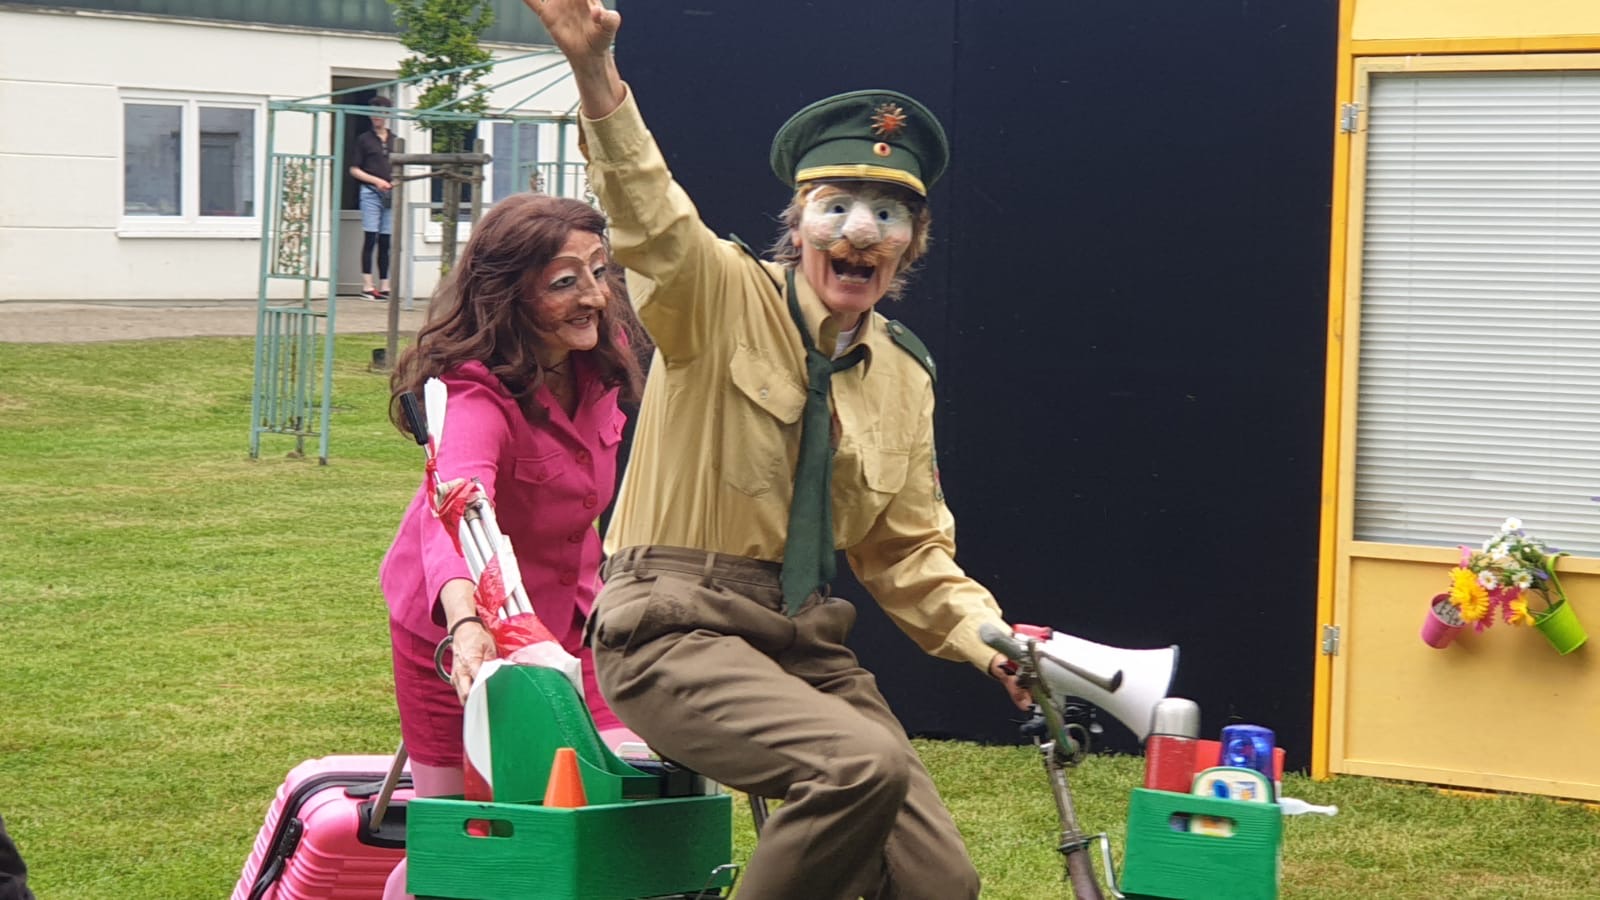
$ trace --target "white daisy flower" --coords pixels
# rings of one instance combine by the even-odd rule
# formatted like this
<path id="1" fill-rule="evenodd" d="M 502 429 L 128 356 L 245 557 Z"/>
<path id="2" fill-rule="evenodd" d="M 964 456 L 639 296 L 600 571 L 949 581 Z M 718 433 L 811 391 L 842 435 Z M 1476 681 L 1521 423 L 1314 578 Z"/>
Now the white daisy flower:
<path id="1" fill-rule="evenodd" d="M 1513 517 L 1509 517 L 1504 521 L 1503 530 L 1507 532 L 1511 532 L 1519 530 L 1523 527 L 1523 523 L 1519 518 Z"/>

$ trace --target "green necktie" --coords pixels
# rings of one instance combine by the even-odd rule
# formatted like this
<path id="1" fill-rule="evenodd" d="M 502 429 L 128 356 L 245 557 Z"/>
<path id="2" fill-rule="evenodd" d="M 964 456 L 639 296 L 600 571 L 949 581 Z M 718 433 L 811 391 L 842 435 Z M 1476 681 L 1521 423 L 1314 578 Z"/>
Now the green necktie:
<path id="1" fill-rule="evenodd" d="M 818 350 L 799 309 L 793 268 L 787 272 L 787 296 L 789 312 L 801 334 L 805 350 L 808 387 L 802 421 L 802 432 L 780 577 L 786 613 L 793 616 L 811 593 L 831 581 L 836 571 L 831 504 L 831 478 L 834 450 L 832 443 L 832 416 L 829 402 L 831 375 L 859 363 L 865 354 L 863 345 L 836 361 Z"/>

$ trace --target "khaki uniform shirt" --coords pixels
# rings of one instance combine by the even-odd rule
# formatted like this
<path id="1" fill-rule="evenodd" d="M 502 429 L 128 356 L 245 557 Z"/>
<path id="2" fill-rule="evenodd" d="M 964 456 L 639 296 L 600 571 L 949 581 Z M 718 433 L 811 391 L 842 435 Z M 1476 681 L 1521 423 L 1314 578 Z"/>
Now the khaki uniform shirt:
<path id="1" fill-rule="evenodd" d="M 610 554 L 629 546 L 662 545 L 701 549 L 771 561 L 782 560 L 805 395 L 803 346 L 783 297 L 784 271 L 777 263 L 759 262 L 734 243 L 719 239 L 702 223 L 692 202 L 672 177 L 630 93 L 621 106 L 604 119 L 582 121 L 591 185 L 609 217 L 615 259 L 644 278 L 632 299 L 658 348 L 643 400 L 631 458 L 604 546 Z M 993 596 L 955 564 L 954 522 L 940 491 L 934 453 L 932 378 L 920 363 L 891 340 L 889 321 L 875 311 L 867 315 L 854 341 L 867 347 L 865 361 L 831 378 L 837 443 L 832 483 L 835 547 L 843 549 L 860 582 L 894 621 L 927 652 L 986 668 L 994 653 L 976 635 L 985 621 L 1005 627 Z M 836 345 L 837 329 L 817 295 L 797 272 L 798 302 L 818 347 L 827 352 Z"/>

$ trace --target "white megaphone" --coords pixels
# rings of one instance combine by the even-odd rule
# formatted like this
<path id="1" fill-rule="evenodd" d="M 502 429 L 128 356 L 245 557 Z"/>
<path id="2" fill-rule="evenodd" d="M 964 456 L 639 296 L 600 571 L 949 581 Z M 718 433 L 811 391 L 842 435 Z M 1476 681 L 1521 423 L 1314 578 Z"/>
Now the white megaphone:
<path id="1" fill-rule="evenodd" d="M 1026 642 L 1033 639 L 1041 677 L 1053 695 L 1077 697 L 1108 713 L 1129 728 L 1141 742 L 1150 734 L 1153 707 L 1166 696 L 1177 668 L 1178 645 L 1144 651 L 1112 647 L 1049 629 L 1021 626 L 1014 636 L 991 624 L 983 624 L 978 633 L 987 646 L 1020 663 L 1027 654 Z"/>

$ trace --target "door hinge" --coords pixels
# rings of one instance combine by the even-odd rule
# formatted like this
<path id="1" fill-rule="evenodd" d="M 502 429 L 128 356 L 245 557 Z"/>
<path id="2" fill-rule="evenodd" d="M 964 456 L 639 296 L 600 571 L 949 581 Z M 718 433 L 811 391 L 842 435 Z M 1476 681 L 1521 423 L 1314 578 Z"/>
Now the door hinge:
<path id="1" fill-rule="evenodd" d="M 1340 112 L 1340 129 L 1342 133 L 1356 133 L 1359 127 L 1361 107 L 1358 102 L 1348 102 L 1341 105 Z"/>
<path id="2" fill-rule="evenodd" d="M 1338 655 L 1340 642 L 1340 626 L 1329 624 L 1323 626 L 1322 633 L 1321 650 L 1322 654 L 1331 656 Z"/>

